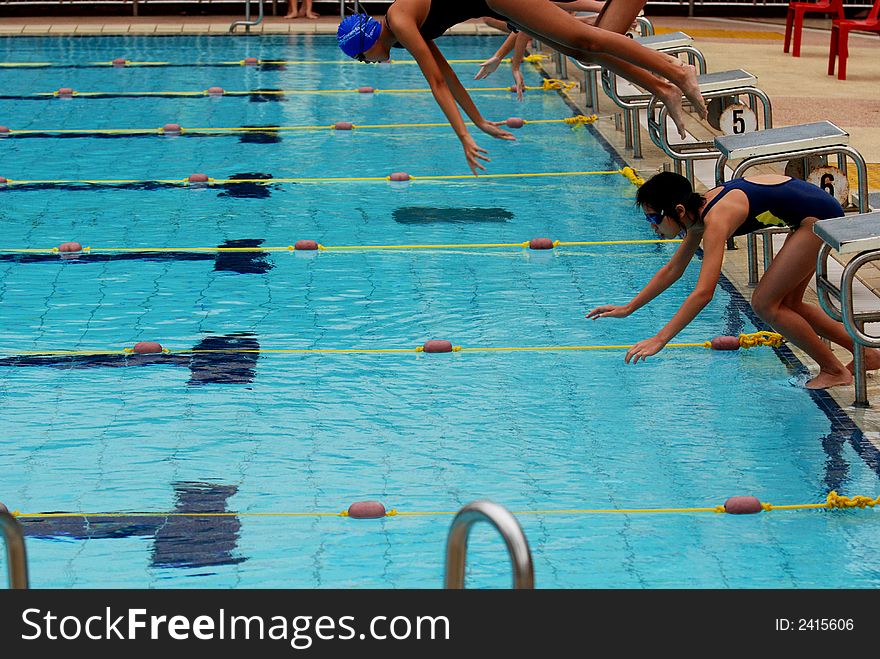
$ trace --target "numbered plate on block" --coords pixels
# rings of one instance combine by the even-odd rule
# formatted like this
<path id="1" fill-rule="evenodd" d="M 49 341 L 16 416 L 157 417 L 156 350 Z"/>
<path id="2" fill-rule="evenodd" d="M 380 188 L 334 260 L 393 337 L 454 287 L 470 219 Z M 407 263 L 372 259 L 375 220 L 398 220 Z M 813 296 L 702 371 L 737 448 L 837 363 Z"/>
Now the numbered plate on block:
<path id="1" fill-rule="evenodd" d="M 719 122 L 722 132 L 726 135 L 737 135 L 757 131 L 757 118 L 754 112 L 747 106 L 740 104 L 732 104 L 725 108 L 720 117 Z"/>
<path id="2" fill-rule="evenodd" d="M 839 168 L 832 166 L 821 166 L 811 170 L 806 180 L 811 183 L 821 188 L 833 196 L 842 206 L 846 206 L 849 198 L 849 186 L 847 177 Z"/>

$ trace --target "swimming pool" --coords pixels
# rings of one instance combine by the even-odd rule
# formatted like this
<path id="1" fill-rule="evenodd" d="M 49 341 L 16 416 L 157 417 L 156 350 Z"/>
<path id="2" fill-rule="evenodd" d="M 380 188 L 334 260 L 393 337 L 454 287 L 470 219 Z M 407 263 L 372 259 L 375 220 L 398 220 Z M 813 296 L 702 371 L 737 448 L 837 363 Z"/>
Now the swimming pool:
<path id="1" fill-rule="evenodd" d="M 633 206 L 635 187 L 620 174 L 428 180 L 399 184 L 370 180 L 303 181 L 382 177 L 399 170 L 421 177 L 467 174 L 460 146 L 450 128 L 401 126 L 381 129 L 80 136 L 29 134 L 0 140 L 2 176 L 14 180 L 128 180 L 136 183 L 10 185 L 0 191 L 0 222 L 6 251 L 0 261 L 0 415 L 1 501 L 22 513 L 77 512 L 87 517 L 24 517 L 34 587 L 440 587 L 449 514 L 476 498 L 489 498 L 514 511 L 712 507 L 734 494 L 751 494 L 774 504 L 818 503 L 829 492 L 875 495 L 878 487 L 878 453 L 828 395 L 792 387 L 787 380 L 802 368 L 785 348 L 720 353 L 697 348 L 669 349 L 638 367 L 623 364 L 623 350 L 418 353 L 288 353 L 273 350 L 411 349 L 434 337 L 471 347 L 623 346 L 651 335 L 672 315 L 697 278 L 698 263 L 667 294 L 625 321 L 585 321 L 591 306 L 628 300 L 675 249 L 667 244 L 562 246 L 547 253 L 508 247 L 299 252 L 185 252 L 184 247 L 283 247 L 305 238 L 330 246 L 520 243 L 538 235 L 569 242 L 652 238 Z M 65 66 L 0 69 L 2 123 L 15 130 L 156 128 L 169 122 L 194 127 L 441 123 L 442 115 L 426 93 L 353 94 L 360 85 L 403 90 L 427 88 L 414 65 L 292 64 L 284 66 L 73 67 L 112 60 L 218 63 L 243 59 L 338 62 L 332 37 L 110 37 L 0 40 L 3 61 L 50 62 Z M 878 587 L 880 571 L 871 559 L 880 535 L 875 511 L 777 511 L 762 515 L 518 513 L 532 547 L 538 587 Z M 614 172 L 622 165 L 590 128 L 535 122 L 509 143 L 475 137 L 492 155 L 489 173 Z M 759 329 L 741 296 L 724 280 L 709 307 L 675 340 L 690 343 Z M 521 105 L 506 91 L 474 93 L 485 117 L 559 120 L 574 113 L 557 92 L 532 90 Z M 495 532 L 478 526 L 472 534 L 468 584 L 485 588 L 509 585 L 509 563 Z M 115 351 L 149 339 L 173 351 L 200 348 L 200 358 L 139 367 L 115 357 L 20 357 L 23 351 Z M 32 97 L 65 86 L 84 92 L 196 92 L 217 85 L 229 90 L 348 90 L 344 93 L 224 96 Z M 480 59 L 496 47 L 497 39 L 455 37 L 441 44 L 449 59 Z M 354 521 L 332 515 L 366 498 L 411 515 Z M 197 171 L 218 179 L 272 177 L 286 182 L 198 187 L 154 182 L 183 179 Z M 49 248 L 73 239 L 96 250 L 76 260 L 9 250 Z M 506 69 L 483 81 L 470 81 L 479 64 L 455 63 L 468 88 L 505 86 Z M 237 512 L 227 517 L 184 517 L 166 512 Z M 529 66 L 526 83 L 540 87 L 540 74 Z"/>

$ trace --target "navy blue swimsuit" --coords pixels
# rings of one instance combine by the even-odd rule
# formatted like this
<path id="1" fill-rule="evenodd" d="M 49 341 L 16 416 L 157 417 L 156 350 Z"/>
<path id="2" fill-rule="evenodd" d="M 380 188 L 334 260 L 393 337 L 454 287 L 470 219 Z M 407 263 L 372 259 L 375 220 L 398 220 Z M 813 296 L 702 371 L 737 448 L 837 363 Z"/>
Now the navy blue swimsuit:
<path id="1" fill-rule="evenodd" d="M 507 23 L 508 19 L 490 8 L 485 0 L 431 0 L 429 11 L 419 30 L 425 41 L 431 41 L 443 35 L 450 27 L 470 19 L 489 17 Z M 399 43 L 395 42 L 391 47 L 402 47 Z M 508 24 L 509 28 L 513 29 L 512 25 Z"/>
<path id="2" fill-rule="evenodd" d="M 786 226 L 792 229 L 797 229 L 805 218 L 814 217 L 821 219 L 840 217 L 844 215 L 843 209 L 837 200 L 821 188 L 800 179 L 791 179 L 777 184 L 758 184 L 741 178 L 732 180 L 721 185 L 722 190 L 709 202 L 701 213 L 701 219 L 705 217 L 716 203 L 732 190 L 742 190 L 746 196 L 749 206 L 748 216 L 732 235 L 742 235 L 773 226 Z"/>
<path id="3" fill-rule="evenodd" d="M 430 41 L 442 36 L 450 27 L 473 18 L 491 17 L 506 22 L 507 19 L 489 8 L 485 0 L 431 0 L 429 11 L 419 30 L 425 41 Z M 395 42 L 392 47 L 402 47 L 399 43 Z"/>

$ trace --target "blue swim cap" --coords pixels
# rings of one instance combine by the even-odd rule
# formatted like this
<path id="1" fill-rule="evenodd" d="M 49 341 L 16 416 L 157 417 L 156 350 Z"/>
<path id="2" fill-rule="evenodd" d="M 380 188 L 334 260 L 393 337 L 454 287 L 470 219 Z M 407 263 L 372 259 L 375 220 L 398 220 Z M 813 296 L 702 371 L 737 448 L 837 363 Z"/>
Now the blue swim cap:
<path id="1" fill-rule="evenodd" d="M 338 27 L 337 36 L 338 43 L 343 52 L 353 58 L 366 51 L 376 43 L 381 33 L 381 23 L 366 14 L 356 14 L 344 18 Z"/>

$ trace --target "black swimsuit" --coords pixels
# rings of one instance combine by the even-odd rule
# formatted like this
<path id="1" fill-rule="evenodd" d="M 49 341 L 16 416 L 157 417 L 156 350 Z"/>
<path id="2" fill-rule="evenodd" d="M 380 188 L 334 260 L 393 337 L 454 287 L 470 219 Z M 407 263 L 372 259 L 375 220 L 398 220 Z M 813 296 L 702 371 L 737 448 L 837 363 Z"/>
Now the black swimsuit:
<path id="1" fill-rule="evenodd" d="M 470 19 L 486 17 L 490 17 L 506 22 L 507 19 L 489 8 L 485 0 L 431 0 L 429 11 L 419 30 L 420 33 L 426 41 L 431 41 L 443 35 L 450 27 Z M 392 47 L 402 47 L 399 43 L 395 42 Z"/>
<path id="2" fill-rule="evenodd" d="M 817 186 L 799 179 L 791 179 L 777 184 L 758 184 L 739 178 L 722 184 L 722 190 L 709 202 L 701 213 L 701 219 L 705 217 L 716 203 L 732 190 L 742 190 L 746 196 L 749 206 L 748 216 L 732 235 L 743 235 L 773 226 L 786 226 L 796 230 L 805 218 L 814 217 L 821 219 L 840 217 L 844 216 L 844 211 L 835 198 Z"/>

